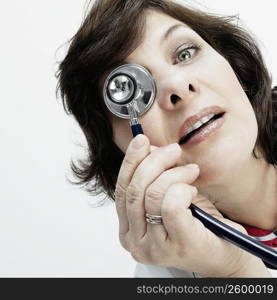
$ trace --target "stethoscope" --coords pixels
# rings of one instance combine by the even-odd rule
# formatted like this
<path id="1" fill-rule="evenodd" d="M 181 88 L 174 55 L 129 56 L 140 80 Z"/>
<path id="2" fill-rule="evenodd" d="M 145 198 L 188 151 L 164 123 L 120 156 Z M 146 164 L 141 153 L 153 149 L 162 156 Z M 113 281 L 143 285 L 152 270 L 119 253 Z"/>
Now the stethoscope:
<path id="1" fill-rule="evenodd" d="M 141 66 L 136 64 L 125 64 L 114 69 L 107 77 L 104 83 L 103 91 L 103 95 L 106 106 L 112 113 L 121 118 L 129 119 L 133 136 L 144 133 L 138 119 L 138 117 L 147 112 L 154 102 L 156 94 L 156 88 L 154 80 L 148 70 Z M 246 235 L 231 227 L 211 216 L 193 204 L 191 203 L 190 208 L 194 217 L 198 218 L 207 228 L 217 235 L 237 246 L 262 259 L 266 266 L 272 269 L 277 269 L 277 251 L 272 248 L 261 243 L 261 241 L 268 241 L 277 237 L 277 230 L 267 235 L 260 237 L 255 237 Z"/>

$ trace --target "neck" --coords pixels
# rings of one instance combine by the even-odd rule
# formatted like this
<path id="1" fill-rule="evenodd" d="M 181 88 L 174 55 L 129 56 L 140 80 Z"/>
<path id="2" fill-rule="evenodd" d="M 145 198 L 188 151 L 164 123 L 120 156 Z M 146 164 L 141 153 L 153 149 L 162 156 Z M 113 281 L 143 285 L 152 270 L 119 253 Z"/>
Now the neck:
<path id="1" fill-rule="evenodd" d="M 239 169 L 235 176 L 231 177 L 227 184 L 215 185 L 199 189 L 199 192 L 206 196 L 216 207 L 220 212 L 228 218 L 236 222 L 267 230 L 274 231 L 277 227 L 277 169 L 272 165 L 267 163 L 262 159 L 254 159 L 253 157 L 254 162 L 249 163 L 249 166 Z"/>

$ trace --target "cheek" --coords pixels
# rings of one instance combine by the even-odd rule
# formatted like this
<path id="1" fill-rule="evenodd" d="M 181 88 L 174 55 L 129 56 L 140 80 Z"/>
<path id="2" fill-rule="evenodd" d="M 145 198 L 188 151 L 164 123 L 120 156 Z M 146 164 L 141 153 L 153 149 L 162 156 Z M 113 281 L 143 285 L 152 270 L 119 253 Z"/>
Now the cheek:
<path id="1" fill-rule="evenodd" d="M 193 63 L 194 69 L 194 73 L 200 84 L 214 91 L 219 95 L 225 98 L 237 92 L 240 93 L 244 91 L 234 71 L 226 58 L 209 45 L 207 44 L 203 49 L 203 55 L 199 59 L 195 65 Z"/>
<path id="2" fill-rule="evenodd" d="M 213 54 L 207 66 L 206 70 L 210 70 L 210 77 L 205 78 L 212 78 L 212 80 L 206 81 L 205 85 L 210 87 L 213 91 L 223 99 L 225 99 L 223 104 L 227 112 L 229 112 L 231 116 L 230 129 L 237 130 L 240 137 L 252 144 L 256 141 L 258 129 L 256 117 L 253 108 L 236 75 L 228 61 L 222 56 L 213 50 Z"/>
<path id="3" fill-rule="evenodd" d="M 170 119 L 164 114 L 161 111 L 156 102 L 154 102 L 154 103 L 150 110 L 144 115 L 140 118 L 140 120 L 144 133 L 148 138 L 150 142 L 151 145 L 159 147 L 167 145 L 172 142 L 172 137 L 168 136 L 168 129 L 172 127 L 170 123 Z"/>
<path id="4" fill-rule="evenodd" d="M 228 62 L 224 59 L 222 63 L 221 72 L 222 77 L 227 81 L 225 83 L 221 82 L 223 87 L 223 83 L 225 87 L 221 89 L 225 91 L 225 97 L 227 96 L 228 101 L 227 108 L 231 113 L 234 118 L 233 126 L 240 132 L 239 137 L 247 143 L 247 140 L 250 145 L 255 144 L 258 132 L 258 127 L 256 118 L 255 113 L 251 104 L 236 75 Z"/>
<path id="5" fill-rule="evenodd" d="M 160 133 L 165 132 L 163 125 L 169 120 L 163 120 L 158 108 L 155 102 L 149 111 L 139 118 L 144 134 L 148 137 L 151 145 L 158 146 L 162 146 L 167 145 L 171 141 L 167 141 L 164 135 Z M 133 137 L 130 125 L 128 120 L 119 118 L 111 114 L 110 119 L 113 130 L 113 140 L 118 147 L 125 153 Z"/>
<path id="6" fill-rule="evenodd" d="M 222 56 L 213 49 L 210 57 L 205 63 L 205 68 L 201 68 L 205 73 L 202 78 L 205 80 L 204 84 L 210 86 L 214 90 L 220 95 L 225 98 L 229 98 L 230 97 L 234 98 L 234 99 L 245 95 L 244 91 L 234 71 L 228 61 Z"/>
<path id="7" fill-rule="evenodd" d="M 238 131 L 238 138 L 242 141 L 242 145 L 245 147 L 249 147 L 251 151 L 251 152 L 255 145 L 257 139 L 258 133 L 258 126 L 256 117 L 253 109 L 251 105 L 249 100 L 248 99 L 236 106 L 234 112 L 234 122 L 236 122 L 234 126 L 236 128 L 234 129 Z"/>

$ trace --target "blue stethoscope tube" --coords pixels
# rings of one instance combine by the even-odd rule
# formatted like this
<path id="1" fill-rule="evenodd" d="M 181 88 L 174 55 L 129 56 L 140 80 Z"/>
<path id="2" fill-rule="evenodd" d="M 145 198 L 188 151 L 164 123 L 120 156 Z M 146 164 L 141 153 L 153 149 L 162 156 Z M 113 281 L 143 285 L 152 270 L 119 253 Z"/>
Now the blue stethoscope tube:
<path id="1" fill-rule="evenodd" d="M 265 265 L 269 268 L 273 269 L 277 269 L 277 251 L 270 247 L 265 245 L 251 237 L 242 233 L 241 232 L 222 222 L 208 214 L 192 203 L 189 208 L 191 209 L 192 215 L 198 219 L 210 230 L 217 235 L 235 245 L 242 249 L 247 251 L 256 256 L 262 259 Z M 136 119 L 135 125 L 131 123 L 131 127 L 132 133 L 134 137 L 139 134 L 143 134 L 142 127 Z"/>

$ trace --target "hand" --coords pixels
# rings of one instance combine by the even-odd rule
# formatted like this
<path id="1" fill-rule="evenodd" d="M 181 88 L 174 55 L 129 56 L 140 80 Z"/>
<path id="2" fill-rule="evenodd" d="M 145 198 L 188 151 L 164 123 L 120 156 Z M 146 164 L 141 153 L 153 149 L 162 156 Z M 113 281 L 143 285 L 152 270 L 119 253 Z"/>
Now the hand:
<path id="1" fill-rule="evenodd" d="M 196 272 L 203 276 L 229 277 L 234 276 L 261 276 L 266 269 L 260 260 L 248 253 L 218 237 L 206 228 L 198 219 L 193 217 L 189 208 L 191 202 L 223 222 L 241 231 L 246 232 L 242 226 L 223 217 L 219 211 L 205 197 L 198 195 L 197 190 L 192 184 L 199 175 L 199 168 L 195 165 L 176 166 L 182 153 L 180 146 L 176 144 L 154 149 L 151 153 L 149 141 L 146 136 L 138 135 L 131 143 L 128 148 L 119 173 L 115 193 L 117 211 L 119 219 L 119 238 L 124 248 L 129 251 L 136 260 L 142 263 L 185 269 Z M 163 219 L 163 225 L 155 225 L 147 223 L 145 219 L 146 212 L 153 215 L 161 215 Z M 253 263 L 258 266 L 258 270 L 251 267 Z"/>

